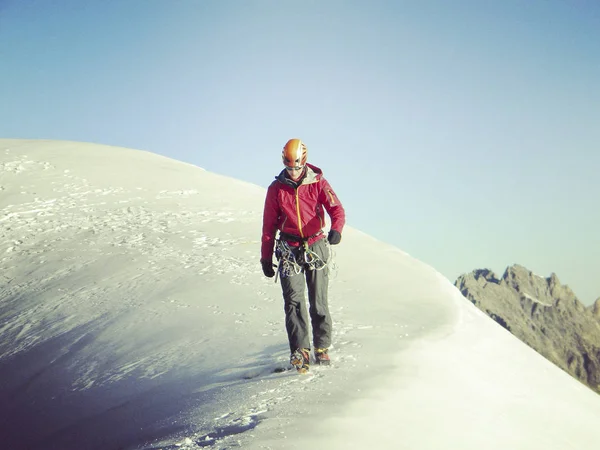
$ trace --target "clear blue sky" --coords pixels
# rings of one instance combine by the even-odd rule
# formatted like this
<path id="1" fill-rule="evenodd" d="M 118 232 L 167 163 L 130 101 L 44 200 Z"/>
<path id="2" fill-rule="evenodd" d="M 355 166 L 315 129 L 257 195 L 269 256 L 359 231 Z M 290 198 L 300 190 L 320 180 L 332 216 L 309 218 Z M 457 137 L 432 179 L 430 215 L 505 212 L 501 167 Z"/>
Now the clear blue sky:
<path id="1" fill-rule="evenodd" d="M 401 248 L 434 267 L 453 281 L 461 273 L 486 266 L 501 274 L 507 265 L 518 263 L 545 277 L 554 271 L 588 305 L 600 294 L 600 3 L 594 0 L 418 1 L 170 1 L 0 0 L 0 137 L 77 140 L 148 150 L 266 187 L 280 168 L 280 149 L 288 138 L 301 137 L 308 145 L 310 162 L 321 167 L 347 208 L 348 224 Z"/>

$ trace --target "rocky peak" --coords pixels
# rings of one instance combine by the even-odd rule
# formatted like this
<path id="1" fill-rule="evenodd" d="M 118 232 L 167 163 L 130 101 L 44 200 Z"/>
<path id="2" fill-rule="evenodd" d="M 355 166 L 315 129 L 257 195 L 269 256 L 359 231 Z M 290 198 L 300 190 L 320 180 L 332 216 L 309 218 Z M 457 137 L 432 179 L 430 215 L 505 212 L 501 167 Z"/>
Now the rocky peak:
<path id="1" fill-rule="evenodd" d="M 476 269 L 470 273 L 461 275 L 457 279 L 464 281 L 471 280 L 476 281 L 480 283 L 490 282 L 499 283 L 500 280 L 497 277 L 490 269 Z"/>
<path id="2" fill-rule="evenodd" d="M 497 284 L 499 284 L 500 281 L 493 271 L 489 269 L 480 269 L 473 271 L 473 272 L 475 279 L 483 278 L 485 281 Z"/>
<path id="3" fill-rule="evenodd" d="M 592 315 L 597 318 L 600 319 L 600 297 L 599 297 L 590 308 Z"/>
<path id="4" fill-rule="evenodd" d="M 550 277 L 547 278 L 547 282 L 549 287 L 552 288 L 556 286 L 561 286 L 560 282 L 556 274 L 555 273 L 551 273 Z"/>
<path id="5" fill-rule="evenodd" d="M 504 285 L 519 295 L 519 297 L 525 297 L 540 303 L 551 305 L 554 303 L 549 287 L 549 278 L 542 277 L 535 274 L 523 266 L 518 265 L 508 266 L 505 271 L 502 280 Z M 559 282 L 556 277 L 552 283 Z"/>
<path id="6" fill-rule="evenodd" d="M 490 269 L 479 269 L 458 278 L 455 284 L 467 299 L 510 332 L 563 369 L 600 393 L 600 297 L 590 308 L 586 308 L 567 285 L 562 285 L 554 272 L 548 277 L 540 276 L 517 264 L 507 267 L 500 280 Z"/>

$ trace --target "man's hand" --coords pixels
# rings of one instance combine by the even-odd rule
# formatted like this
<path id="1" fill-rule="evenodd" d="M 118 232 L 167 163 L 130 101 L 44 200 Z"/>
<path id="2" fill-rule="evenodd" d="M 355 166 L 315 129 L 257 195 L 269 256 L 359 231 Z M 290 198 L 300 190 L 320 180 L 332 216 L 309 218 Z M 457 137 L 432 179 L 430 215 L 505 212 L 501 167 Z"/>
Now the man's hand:
<path id="1" fill-rule="evenodd" d="M 336 245 L 340 243 L 341 239 L 341 235 L 338 231 L 334 230 L 330 230 L 328 234 L 328 235 L 327 239 L 330 245 Z"/>
<path id="2" fill-rule="evenodd" d="M 265 276 L 271 278 L 275 276 L 275 272 L 273 266 L 272 260 L 261 259 L 260 262 L 261 263 L 263 272 Z"/>

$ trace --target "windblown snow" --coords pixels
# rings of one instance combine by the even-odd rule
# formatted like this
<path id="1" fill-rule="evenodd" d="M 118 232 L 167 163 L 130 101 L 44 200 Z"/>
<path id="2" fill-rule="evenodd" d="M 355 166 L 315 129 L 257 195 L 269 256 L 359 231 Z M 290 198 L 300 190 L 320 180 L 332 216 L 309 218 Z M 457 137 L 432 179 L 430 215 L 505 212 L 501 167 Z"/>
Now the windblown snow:
<path id="1" fill-rule="evenodd" d="M 485 317 L 436 271 L 399 250 L 348 227 L 339 246 L 333 247 L 335 258 L 330 287 L 330 305 L 334 323 L 333 367 L 315 369 L 306 377 L 289 370 L 280 286 L 263 276 L 258 262 L 264 188 L 210 173 L 197 167 L 143 151 L 74 142 L 0 140 L 0 447 L 14 449 L 72 449 L 279 448 L 531 449 L 600 449 L 600 398 Z"/>

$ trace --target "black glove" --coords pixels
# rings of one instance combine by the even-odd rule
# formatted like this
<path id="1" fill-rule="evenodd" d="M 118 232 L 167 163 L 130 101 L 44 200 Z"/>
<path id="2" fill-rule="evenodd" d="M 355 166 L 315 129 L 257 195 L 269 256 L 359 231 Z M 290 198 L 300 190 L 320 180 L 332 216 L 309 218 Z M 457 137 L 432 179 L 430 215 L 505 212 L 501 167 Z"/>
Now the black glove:
<path id="1" fill-rule="evenodd" d="M 275 276 L 275 272 L 273 266 L 272 260 L 261 259 L 260 264 L 261 262 L 263 272 L 265 276 L 271 278 Z"/>
<path id="2" fill-rule="evenodd" d="M 327 239 L 330 244 L 332 245 L 336 245 L 340 243 L 341 239 L 341 234 L 337 231 L 333 229 L 329 231 Z"/>

